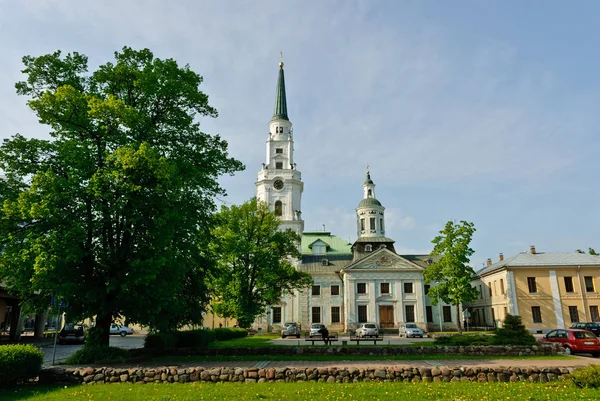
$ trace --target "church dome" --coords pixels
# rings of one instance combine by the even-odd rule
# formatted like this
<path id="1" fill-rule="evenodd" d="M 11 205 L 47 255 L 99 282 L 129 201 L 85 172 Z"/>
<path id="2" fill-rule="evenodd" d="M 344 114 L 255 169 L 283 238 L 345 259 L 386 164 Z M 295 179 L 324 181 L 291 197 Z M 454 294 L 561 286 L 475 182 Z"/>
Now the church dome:
<path id="1" fill-rule="evenodd" d="M 377 199 L 373 198 L 365 198 L 359 203 L 358 208 L 365 207 L 378 206 L 382 206 L 382 205 Z"/>

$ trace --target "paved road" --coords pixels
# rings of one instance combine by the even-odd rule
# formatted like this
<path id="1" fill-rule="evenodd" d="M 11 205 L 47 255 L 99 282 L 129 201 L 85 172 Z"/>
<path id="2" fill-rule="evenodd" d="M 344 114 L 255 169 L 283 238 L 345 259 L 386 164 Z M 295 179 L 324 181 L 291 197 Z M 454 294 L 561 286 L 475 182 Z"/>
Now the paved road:
<path id="1" fill-rule="evenodd" d="M 142 348 L 143 346 L 145 335 L 139 334 L 136 334 L 125 337 L 117 336 L 110 336 L 110 346 L 130 349 L 133 348 Z M 62 345 L 56 344 L 56 351 L 55 362 L 57 363 L 65 360 L 83 346 L 82 344 L 66 344 Z M 52 366 L 53 353 L 54 351 L 53 343 L 47 343 L 42 346 L 42 350 L 44 353 L 44 358 L 43 367 Z"/>
<path id="2" fill-rule="evenodd" d="M 384 336 L 384 341 L 377 341 L 377 344 L 382 345 L 404 345 L 408 344 L 434 341 L 430 338 L 408 338 L 400 337 L 397 335 L 390 335 L 388 336 Z M 304 336 L 299 339 L 293 337 L 291 338 L 280 339 L 271 340 L 272 344 L 293 346 L 310 344 L 310 342 L 305 341 Z M 342 341 L 346 341 L 350 345 L 356 344 L 355 342 L 349 341 L 350 335 L 340 335 L 339 340 L 333 343 L 333 345 L 342 345 Z M 373 342 L 365 341 L 360 343 L 363 345 L 373 345 Z M 320 341 L 315 343 L 323 344 Z"/>

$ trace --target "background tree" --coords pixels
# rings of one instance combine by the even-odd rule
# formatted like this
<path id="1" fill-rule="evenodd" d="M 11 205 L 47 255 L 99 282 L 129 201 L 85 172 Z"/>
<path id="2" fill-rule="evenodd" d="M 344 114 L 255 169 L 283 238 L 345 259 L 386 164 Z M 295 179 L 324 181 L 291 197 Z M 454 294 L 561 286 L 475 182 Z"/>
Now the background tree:
<path id="1" fill-rule="evenodd" d="M 598 255 L 598 254 L 594 249 L 590 247 L 588 250 L 589 250 L 589 254 L 592 255 Z"/>
<path id="2" fill-rule="evenodd" d="M 449 220 L 442 231 L 432 241 L 434 248 L 431 254 L 434 258 L 434 263 L 426 267 L 424 274 L 426 283 L 434 282 L 435 286 L 431 287 L 428 294 L 435 306 L 441 300 L 448 304 L 456 306 L 456 319 L 459 332 L 462 333 L 461 314 L 460 307 L 462 303 L 476 300 L 479 292 L 471 284 L 471 280 L 475 273 L 472 267 L 467 266 L 474 251 L 470 246 L 472 236 L 475 231 L 474 223 L 463 221 L 457 224 Z"/>
<path id="3" fill-rule="evenodd" d="M 217 225 L 212 231 L 214 238 L 212 251 L 218 267 L 214 282 L 215 298 L 212 303 L 215 312 L 225 317 L 236 319 L 241 327 L 247 327 L 259 316 L 264 313 L 267 306 L 279 303 L 284 292 L 309 286 L 312 282 L 311 275 L 296 270 L 291 261 L 301 256 L 297 248 L 300 237 L 291 230 L 279 231 L 280 220 L 274 213 L 269 211 L 267 204 L 253 198 L 240 206 L 223 207 L 216 217 Z"/>
<path id="4" fill-rule="evenodd" d="M 28 104 L 42 123 L 50 127 L 51 140 L 28 139 L 18 134 L 4 141 L 0 149 L 0 166 L 8 177 L 0 187 L 4 203 L 0 215 L 0 278 L 6 282 L 10 290 L 24 295 L 29 302 L 37 302 L 29 295 L 38 294 L 37 301 L 47 306 L 52 291 L 56 290 L 57 297 L 68 302 L 70 318 L 75 319 L 96 316 L 100 344 L 108 344 L 108 329 L 113 319 L 126 316 L 128 321 L 166 330 L 187 323 L 200 323 L 202 306 L 208 301 L 205 280 L 210 264 L 206 254 L 211 217 L 215 209 L 214 197 L 225 193 L 217 181 L 220 175 L 243 169 L 243 164 L 227 155 L 227 143 L 218 137 L 200 132 L 197 116 L 217 117 L 217 112 L 208 104 L 208 97 L 199 88 L 203 78 L 186 66 L 181 68 L 173 59 L 158 60 L 148 49 L 136 51 L 126 47 L 115 53 L 115 61 L 104 64 L 89 75 L 86 55 L 75 53 L 62 57 L 60 52 L 37 57 L 23 57 L 25 80 L 16 84 L 17 92 L 29 97 Z"/>

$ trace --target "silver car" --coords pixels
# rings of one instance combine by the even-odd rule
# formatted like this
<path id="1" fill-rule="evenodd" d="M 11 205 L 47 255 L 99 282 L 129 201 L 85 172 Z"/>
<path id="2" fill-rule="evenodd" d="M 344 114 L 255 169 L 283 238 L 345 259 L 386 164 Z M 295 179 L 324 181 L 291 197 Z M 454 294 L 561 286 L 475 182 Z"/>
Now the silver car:
<path id="1" fill-rule="evenodd" d="M 356 330 L 356 336 L 361 338 L 366 337 L 378 337 L 379 333 L 377 324 L 373 323 L 361 323 Z"/>
<path id="2" fill-rule="evenodd" d="M 310 327 L 309 337 L 311 338 L 314 336 L 321 336 L 321 330 L 326 327 L 322 324 L 312 324 L 311 329 Z"/>
<path id="3" fill-rule="evenodd" d="M 284 324 L 284 326 L 281 331 L 281 336 L 282 338 L 286 338 L 288 336 L 295 336 L 296 338 L 300 338 L 300 329 L 296 322 L 289 322 Z"/>
<path id="4" fill-rule="evenodd" d="M 417 324 L 408 323 L 399 327 L 399 337 L 406 336 L 407 338 L 412 337 L 418 337 L 423 338 L 424 334 L 423 330 L 416 325 Z"/>

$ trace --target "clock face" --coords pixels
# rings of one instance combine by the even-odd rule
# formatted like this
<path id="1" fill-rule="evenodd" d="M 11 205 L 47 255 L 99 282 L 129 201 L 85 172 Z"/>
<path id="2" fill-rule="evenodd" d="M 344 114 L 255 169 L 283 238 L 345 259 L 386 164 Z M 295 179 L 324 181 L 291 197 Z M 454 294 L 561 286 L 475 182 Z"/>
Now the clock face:
<path id="1" fill-rule="evenodd" d="M 277 180 L 273 182 L 275 183 L 273 184 L 275 189 L 280 190 L 282 189 L 284 185 L 282 181 L 281 180 Z"/>

